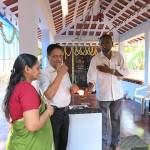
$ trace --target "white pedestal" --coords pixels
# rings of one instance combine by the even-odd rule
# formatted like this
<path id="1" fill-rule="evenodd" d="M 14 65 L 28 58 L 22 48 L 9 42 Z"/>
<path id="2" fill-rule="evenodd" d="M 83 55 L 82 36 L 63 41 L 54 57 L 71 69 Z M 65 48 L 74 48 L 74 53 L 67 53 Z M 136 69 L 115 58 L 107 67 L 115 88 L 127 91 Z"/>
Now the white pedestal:
<path id="1" fill-rule="evenodd" d="M 102 150 L 102 114 L 100 113 L 89 113 L 85 114 L 71 114 L 69 115 L 70 121 L 69 130 L 68 141 L 67 150 Z"/>

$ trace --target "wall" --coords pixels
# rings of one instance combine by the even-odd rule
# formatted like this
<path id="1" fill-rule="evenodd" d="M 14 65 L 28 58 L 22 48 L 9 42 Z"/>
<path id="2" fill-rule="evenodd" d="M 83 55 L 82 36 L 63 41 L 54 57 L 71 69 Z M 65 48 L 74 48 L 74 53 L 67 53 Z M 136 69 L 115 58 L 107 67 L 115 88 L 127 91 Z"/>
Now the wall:
<path id="1" fill-rule="evenodd" d="M 89 103 L 89 107 L 98 108 L 98 102 L 97 104 L 96 94 L 95 93 L 88 96 L 85 98 L 79 98 L 81 97 L 77 94 L 72 94 L 71 102 L 70 105 L 80 105 L 82 103 Z M 123 90 L 124 94 L 129 94 L 126 96 L 131 98 L 131 100 L 133 100 L 134 93 L 136 88 L 142 87 L 143 85 L 133 83 L 124 81 L 122 81 Z M 141 90 L 136 93 L 138 94 L 145 95 L 146 89 L 142 90 Z M 146 106 L 149 107 L 149 101 L 147 101 Z M 135 101 L 139 103 L 140 103 L 140 101 L 136 99 Z"/>
<path id="2" fill-rule="evenodd" d="M 125 81 L 122 81 L 123 90 L 124 94 L 127 94 L 127 98 L 128 97 L 132 98 L 130 99 L 133 100 L 133 98 L 135 91 L 136 88 L 143 87 L 143 85 L 133 83 Z M 144 95 L 145 95 L 146 91 L 146 89 L 144 89 L 139 91 L 138 90 L 137 94 Z M 147 101 L 146 106 L 149 107 L 149 101 Z M 140 101 L 136 99 L 135 101 L 140 103 Z"/>
<path id="3" fill-rule="evenodd" d="M 149 24 L 150 26 L 150 20 L 147 20 L 149 21 L 143 23 L 140 25 L 137 26 L 139 27 L 134 28 L 128 32 L 126 32 L 126 33 L 119 36 L 119 46 L 120 52 L 123 52 L 123 45 L 121 45 L 122 42 L 133 37 L 143 33 L 145 34 L 145 78 L 144 80 L 146 86 L 148 84 L 150 79 L 149 78 L 149 73 L 150 75 L 149 69 L 150 71 L 150 64 L 149 66 L 150 60 L 149 62 L 150 58 L 150 53 L 149 55 L 150 51 L 150 29 Z M 124 93 L 128 92 L 128 96 L 132 98 L 130 99 L 133 99 L 134 92 L 136 88 L 142 87 L 142 85 L 137 84 L 124 81 L 122 81 Z M 145 94 L 146 90 L 141 90 L 138 94 L 146 95 Z M 147 102 L 146 106 L 149 106 L 149 102 Z M 141 102 L 137 100 L 135 100 L 138 102 Z"/>
<path id="4" fill-rule="evenodd" d="M 149 24 L 150 26 L 150 20 L 146 21 L 148 22 L 140 23 L 142 24 L 138 25 L 138 27 L 134 28 L 131 30 L 121 35 L 119 35 L 119 51 L 122 52 L 124 51 L 124 47 L 123 43 L 124 41 L 129 39 L 140 34 L 144 33 L 145 39 L 145 73 L 144 84 L 146 85 L 148 84 L 150 79 L 149 78 L 150 74 L 149 76 L 150 73 L 149 71 L 150 69 L 150 60 L 149 62 L 150 58 L 150 29 Z"/>

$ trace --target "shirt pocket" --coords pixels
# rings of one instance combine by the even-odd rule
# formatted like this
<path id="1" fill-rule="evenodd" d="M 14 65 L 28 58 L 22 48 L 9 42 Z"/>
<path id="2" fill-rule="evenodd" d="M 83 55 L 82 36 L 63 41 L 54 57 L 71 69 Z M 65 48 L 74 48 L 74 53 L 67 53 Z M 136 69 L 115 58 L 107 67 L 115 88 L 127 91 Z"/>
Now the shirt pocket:
<path id="1" fill-rule="evenodd" d="M 120 65 L 117 65 L 115 68 L 116 70 L 120 70 Z"/>
<path id="2" fill-rule="evenodd" d="M 120 70 L 120 66 L 119 63 L 117 59 L 113 60 L 112 60 L 110 64 L 110 68 L 113 69 L 118 70 L 118 67 Z"/>

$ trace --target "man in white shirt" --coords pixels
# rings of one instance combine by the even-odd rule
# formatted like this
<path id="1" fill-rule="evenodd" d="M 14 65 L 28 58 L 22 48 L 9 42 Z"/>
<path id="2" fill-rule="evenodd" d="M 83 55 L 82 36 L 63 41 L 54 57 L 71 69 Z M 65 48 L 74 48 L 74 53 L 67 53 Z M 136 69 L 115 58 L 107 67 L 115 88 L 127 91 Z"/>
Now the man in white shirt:
<path id="1" fill-rule="evenodd" d="M 128 69 L 125 64 L 123 57 L 120 53 L 115 51 L 111 51 L 113 44 L 113 42 L 111 36 L 107 34 L 105 34 L 100 37 L 100 44 L 101 52 L 92 58 L 88 72 L 87 76 L 88 88 L 84 90 L 86 94 L 90 94 L 92 91 L 96 89 L 96 96 L 98 100 L 99 109 L 102 113 L 102 144 L 103 150 L 108 150 L 111 144 L 114 146 L 115 150 L 121 150 L 120 146 L 121 142 L 121 129 L 120 125 L 122 109 L 122 104 L 123 92 L 121 82 L 121 78 L 127 75 L 128 73 Z M 112 135 L 111 132 L 110 127 L 110 123 L 111 121 L 112 131 Z M 109 118 L 109 114 L 110 112 L 110 116 Z"/>
<path id="2" fill-rule="evenodd" d="M 55 150 L 66 150 L 67 143 L 68 137 L 69 117 L 68 114 L 68 106 L 71 100 L 71 95 L 70 93 L 71 91 L 75 93 L 79 90 L 78 86 L 74 85 L 71 84 L 68 72 L 67 73 L 68 68 L 63 61 L 63 55 L 64 55 L 62 47 L 56 44 L 52 44 L 48 46 L 47 51 L 47 57 L 49 62 L 49 66 L 46 68 L 42 70 L 42 73 L 39 78 L 39 83 L 40 89 L 43 94 L 45 97 L 50 103 L 54 108 L 54 113 L 51 117 L 50 119 L 52 124 L 54 138 Z"/>

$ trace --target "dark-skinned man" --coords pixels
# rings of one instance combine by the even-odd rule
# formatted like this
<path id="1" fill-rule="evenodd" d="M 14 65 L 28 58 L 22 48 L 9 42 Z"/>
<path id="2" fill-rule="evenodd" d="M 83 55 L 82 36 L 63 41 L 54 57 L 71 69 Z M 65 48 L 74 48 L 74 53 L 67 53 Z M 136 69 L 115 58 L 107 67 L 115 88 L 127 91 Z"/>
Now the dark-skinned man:
<path id="1" fill-rule="evenodd" d="M 122 56 L 119 52 L 113 51 L 111 50 L 113 46 L 112 36 L 105 34 L 100 37 L 100 44 L 101 52 L 92 58 L 88 72 L 87 77 L 88 87 L 89 88 L 85 89 L 85 93 L 89 95 L 93 91 L 96 89 L 96 95 L 98 102 L 99 107 L 99 111 L 102 112 L 102 146 L 103 150 L 108 150 L 111 144 L 113 145 L 115 150 L 121 150 L 120 143 L 121 145 L 121 125 L 120 127 L 122 108 L 122 104 L 123 92 L 121 82 L 121 78 L 127 75 L 128 73 L 128 69 L 125 64 L 124 60 Z M 110 126 L 111 121 L 112 131 L 111 133 Z"/>

